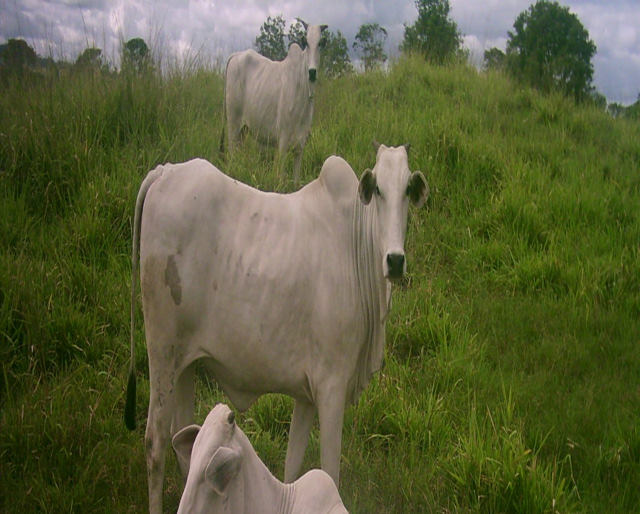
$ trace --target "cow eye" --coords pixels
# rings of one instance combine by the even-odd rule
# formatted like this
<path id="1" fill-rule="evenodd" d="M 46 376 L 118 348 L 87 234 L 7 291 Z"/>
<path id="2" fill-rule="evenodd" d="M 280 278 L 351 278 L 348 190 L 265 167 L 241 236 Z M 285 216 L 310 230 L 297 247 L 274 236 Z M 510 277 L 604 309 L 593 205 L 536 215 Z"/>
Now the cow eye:
<path id="1" fill-rule="evenodd" d="M 381 197 L 381 193 L 379 187 L 377 186 L 376 185 L 375 192 L 378 197 Z"/>

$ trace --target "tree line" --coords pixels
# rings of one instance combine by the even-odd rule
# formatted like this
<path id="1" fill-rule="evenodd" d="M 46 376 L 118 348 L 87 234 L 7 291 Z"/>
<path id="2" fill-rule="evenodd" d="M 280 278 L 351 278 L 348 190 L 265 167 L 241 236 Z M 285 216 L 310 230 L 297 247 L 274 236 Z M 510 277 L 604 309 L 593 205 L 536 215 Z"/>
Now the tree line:
<path id="1" fill-rule="evenodd" d="M 607 105 L 606 98 L 594 89 L 592 60 L 596 52 L 596 46 L 577 16 L 556 1 L 539 0 L 516 17 L 512 31 L 508 32 L 506 51 L 496 48 L 485 50 L 483 63 L 486 70 L 497 70 L 507 73 L 519 81 L 546 93 L 559 92 L 573 98 L 578 102 L 590 101 L 608 110 L 613 115 L 640 119 L 640 94 L 636 103 L 628 107 L 617 104 Z M 463 37 L 455 21 L 451 19 L 450 0 L 415 0 L 418 16 L 414 24 L 404 24 L 404 36 L 399 48 L 400 53 L 421 55 L 429 62 L 439 65 L 456 60 L 467 60 L 468 53 L 463 46 Z M 329 79 L 355 72 L 350 56 L 350 49 L 366 71 L 382 68 L 388 59 L 385 49 L 387 29 L 377 23 L 364 23 L 360 27 L 350 48 L 341 30 L 323 32 L 321 70 Z M 286 22 L 283 15 L 273 17 L 269 16 L 262 25 L 254 44 L 258 52 L 274 60 L 284 59 L 291 44 L 298 43 L 303 49 L 306 44 L 304 26 L 298 21 L 293 21 L 285 35 Z M 44 63 L 23 40 L 12 39 L 0 47 L 0 74 L 22 73 L 27 69 Z M 154 70 L 154 63 L 146 43 L 141 38 L 133 38 L 123 45 L 122 69 L 140 73 Z M 99 48 L 86 48 L 73 65 L 78 68 L 102 69 L 107 68 Z"/>
<path id="2" fill-rule="evenodd" d="M 33 48 L 28 45 L 23 39 L 12 38 L 6 43 L 0 45 L 0 77 L 5 79 L 12 76 L 22 77 L 37 68 L 68 67 L 77 70 L 90 70 L 104 72 L 108 72 L 112 69 L 105 59 L 100 48 L 94 47 L 88 47 L 77 57 L 74 63 L 68 63 L 64 61 L 54 61 L 52 57 L 39 57 Z M 149 47 L 142 38 L 132 38 L 122 46 L 122 60 L 121 71 L 126 72 L 132 71 L 138 73 L 155 72 L 155 67 Z"/>

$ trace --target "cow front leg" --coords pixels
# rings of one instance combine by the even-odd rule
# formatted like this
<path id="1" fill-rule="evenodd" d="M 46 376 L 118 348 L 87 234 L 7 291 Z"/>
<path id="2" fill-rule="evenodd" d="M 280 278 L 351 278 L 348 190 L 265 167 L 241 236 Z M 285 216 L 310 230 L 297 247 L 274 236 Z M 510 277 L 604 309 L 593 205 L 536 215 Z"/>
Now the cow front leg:
<path id="1" fill-rule="evenodd" d="M 312 425 L 315 418 L 316 410 L 314 405 L 303 401 L 295 400 L 293 414 L 289 434 L 289 438 L 285 462 L 285 482 L 290 483 L 294 481 L 298 478 L 302 465 Z"/>
<path id="2" fill-rule="evenodd" d="M 341 443 L 344 411 L 345 407 L 345 392 L 344 387 L 329 388 L 325 393 L 320 396 L 318 403 L 318 407 L 320 430 L 321 458 L 321 466 L 323 470 L 329 474 L 337 486 L 339 486 L 340 465 L 341 455 Z"/>

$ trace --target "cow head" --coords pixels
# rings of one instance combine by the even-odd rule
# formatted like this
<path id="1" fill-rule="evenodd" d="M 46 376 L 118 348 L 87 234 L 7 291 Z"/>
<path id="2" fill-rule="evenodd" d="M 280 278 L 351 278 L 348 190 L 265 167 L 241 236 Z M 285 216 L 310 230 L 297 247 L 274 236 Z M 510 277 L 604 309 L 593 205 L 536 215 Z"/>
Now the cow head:
<path id="1" fill-rule="evenodd" d="M 308 58 L 308 77 L 311 82 L 315 82 L 317 77 L 317 72 L 320 62 L 320 49 L 322 46 L 322 33 L 329 27 L 326 25 L 310 25 L 301 19 L 297 19 L 303 26 L 306 31 L 306 35 Z"/>
<path id="2" fill-rule="evenodd" d="M 178 512 L 217 512 L 215 505 L 228 504 L 231 508 L 230 512 L 242 512 L 243 500 L 242 481 L 234 479 L 242 467 L 243 451 L 237 437 L 241 431 L 236 425 L 234 412 L 223 404 L 218 404 L 208 415 L 202 427 L 192 425 L 184 428 L 175 434 L 172 443 L 181 467 L 185 465 L 189 472 Z"/>
<path id="3" fill-rule="evenodd" d="M 382 252 L 382 268 L 384 277 L 391 281 L 399 281 L 404 277 L 406 266 L 404 249 L 409 203 L 419 208 L 424 204 L 429 194 L 429 187 L 421 171 L 411 172 L 408 165 L 409 144 L 395 148 L 382 145 L 374 141 L 374 148 L 377 154 L 376 164 L 373 170 L 367 169 L 360 178 L 359 195 L 363 204 L 367 205 L 373 202 L 377 220 L 376 245 Z"/>

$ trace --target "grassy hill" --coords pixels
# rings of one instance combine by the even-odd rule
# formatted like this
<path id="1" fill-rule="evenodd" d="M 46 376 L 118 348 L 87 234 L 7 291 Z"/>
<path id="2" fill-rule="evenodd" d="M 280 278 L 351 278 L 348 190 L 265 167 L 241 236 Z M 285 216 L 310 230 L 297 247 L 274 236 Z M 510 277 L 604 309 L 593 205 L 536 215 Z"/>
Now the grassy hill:
<path id="1" fill-rule="evenodd" d="M 480 74 L 466 66 L 434 67 L 410 58 L 383 72 L 319 81 L 314 123 L 303 161 L 303 181 L 313 181 L 327 155 L 340 154 L 360 173 L 375 162 L 370 140 L 394 145 L 411 142 L 410 167 L 424 172 L 432 192 L 425 209 L 411 212 L 407 237 L 408 281 L 396 290 L 387 329 L 386 365 L 345 417 L 341 493 L 350 512 L 631 512 L 640 504 L 640 125 L 555 96 L 544 96 L 516 85 L 500 74 Z M 291 179 L 273 173 L 274 151 L 260 149 L 250 137 L 232 159 L 218 153 L 222 123 L 222 75 L 213 69 L 156 78 L 63 73 L 32 83 L 7 83 L 0 98 L 0 439 L 0 510 L 4 512 L 144 512 L 147 500 L 143 429 L 128 433 L 122 421 L 128 359 L 131 220 L 138 186 L 147 171 L 159 164 L 204 156 L 232 176 L 265 190 L 291 191 Z M 238 420 L 271 470 L 282 478 L 291 400 L 268 395 Z M 144 425 L 149 392 L 141 308 L 138 304 L 137 347 L 140 422 Z M 197 421 L 224 396 L 201 374 L 198 388 Z M 174 459 L 170 457 L 165 490 L 166 508 L 176 510 L 182 485 Z M 305 466 L 318 467 L 318 432 L 314 428 Z"/>

